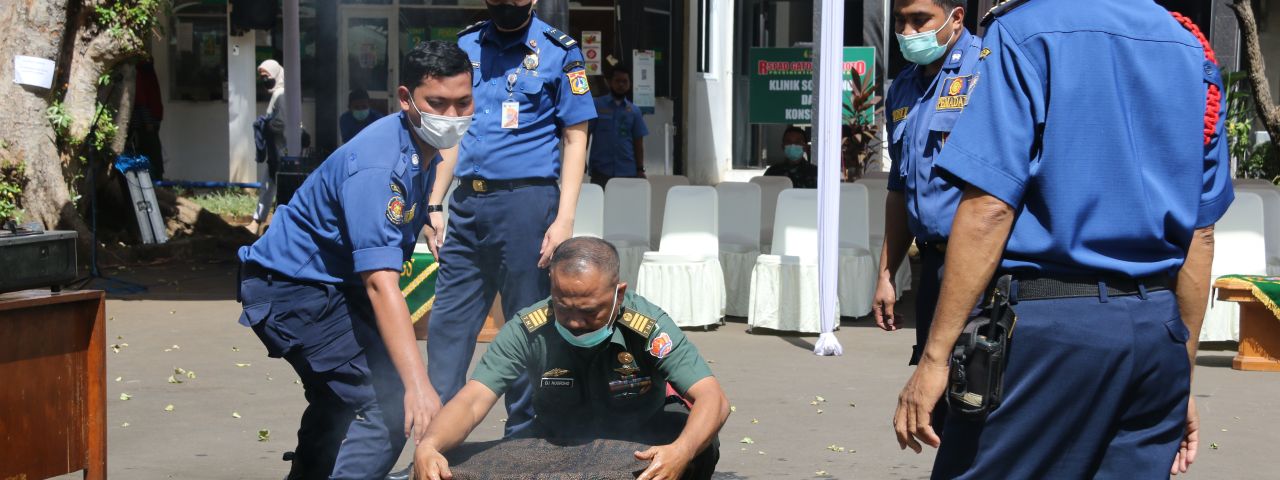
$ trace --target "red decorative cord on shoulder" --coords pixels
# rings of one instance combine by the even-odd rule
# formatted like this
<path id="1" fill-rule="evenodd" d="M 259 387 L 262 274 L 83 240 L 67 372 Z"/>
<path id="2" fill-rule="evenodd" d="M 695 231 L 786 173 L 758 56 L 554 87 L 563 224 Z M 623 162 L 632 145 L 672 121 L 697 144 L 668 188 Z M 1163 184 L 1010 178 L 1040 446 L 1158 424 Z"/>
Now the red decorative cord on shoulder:
<path id="1" fill-rule="evenodd" d="M 1218 122 L 1221 109 L 1221 93 L 1216 85 L 1210 84 L 1208 87 L 1204 120 L 1204 143 L 1208 146 L 1216 131 L 1216 126 Z M 1169 13 L 1185 28 L 1194 35 L 1203 47 L 1205 58 L 1216 66 L 1218 63 L 1210 42 L 1191 19 L 1177 12 Z"/>

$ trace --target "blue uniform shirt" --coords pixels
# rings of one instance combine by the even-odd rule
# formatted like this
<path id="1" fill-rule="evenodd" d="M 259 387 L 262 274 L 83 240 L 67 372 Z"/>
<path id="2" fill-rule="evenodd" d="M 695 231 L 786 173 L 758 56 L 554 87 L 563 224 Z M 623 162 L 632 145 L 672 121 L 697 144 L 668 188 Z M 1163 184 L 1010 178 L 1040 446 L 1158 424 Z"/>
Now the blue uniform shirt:
<path id="1" fill-rule="evenodd" d="M 905 193 L 909 229 L 916 238 L 923 241 L 941 241 L 948 237 L 962 190 L 934 169 L 934 160 L 942 149 L 957 119 L 963 111 L 973 88 L 980 78 L 976 73 L 982 40 L 963 28 L 960 37 L 948 53 L 940 72 L 934 78 L 927 78 L 921 65 L 913 65 L 904 70 L 893 83 L 887 95 L 886 107 L 889 112 L 887 128 L 892 140 L 889 151 L 892 160 L 888 189 Z"/>
<path id="2" fill-rule="evenodd" d="M 1136 277 L 1173 272 L 1181 266 L 1194 229 L 1216 223 L 1234 198 L 1230 184 L 1227 141 L 1223 128 L 1225 99 L 1213 139 L 1206 146 L 1203 133 L 1208 85 L 1222 85 L 1218 68 L 1206 61 L 1202 45 L 1163 8 L 1150 1 L 1079 0 L 1072 2 L 1027 2 L 998 17 L 987 29 L 978 73 L 982 78 L 936 165 L 1013 207 L 1018 214 L 1001 264 L 1004 270 L 1029 270 L 1052 274 L 1114 273 Z"/>
<path id="3" fill-rule="evenodd" d="M 434 166 L 441 158 L 424 159 L 411 137 L 404 114 L 386 116 L 367 127 L 355 138 L 335 151 L 305 181 L 288 203 L 278 207 L 268 232 L 253 244 L 239 249 L 240 262 L 251 262 L 297 280 L 354 286 L 362 285 L 359 272 L 387 269 L 398 271 L 411 254 L 418 235 L 428 217 L 425 210 L 434 178 Z"/>
<path id="4" fill-rule="evenodd" d="M 473 91 L 475 106 L 473 121 L 462 141 L 454 176 L 504 180 L 523 178 L 558 178 L 560 173 L 559 135 L 563 128 L 591 120 L 597 116 L 589 91 L 583 58 L 577 42 L 543 22 L 535 14 L 526 30 L 509 33 L 500 32 L 487 21 L 466 30 L 459 37 L 458 44 L 470 57 L 473 67 Z M 504 102 L 516 102 L 518 113 L 511 128 L 503 128 Z"/>
<path id="5" fill-rule="evenodd" d="M 589 128 L 592 138 L 590 170 L 607 176 L 632 177 L 637 175 L 636 160 L 633 141 L 641 139 L 649 133 L 643 119 L 641 109 L 625 98 L 618 101 L 610 94 L 595 99 L 595 106 L 598 118 L 592 121 Z"/>

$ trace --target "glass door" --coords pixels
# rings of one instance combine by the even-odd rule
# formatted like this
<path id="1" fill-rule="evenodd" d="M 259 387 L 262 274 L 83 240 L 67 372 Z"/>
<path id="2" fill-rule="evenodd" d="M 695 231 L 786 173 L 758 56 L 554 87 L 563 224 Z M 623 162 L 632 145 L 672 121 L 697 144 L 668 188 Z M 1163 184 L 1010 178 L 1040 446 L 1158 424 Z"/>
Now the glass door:
<path id="1" fill-rule="evenodd" d="M 399 55 L 397 42 L 391 41 L 396 38 L 399 26 L 393 7 L 343 6 L 340 12 L 339 65 L 339 89 L 338 101 L 341 112 L 347 110 L 347 93 L 354 89 L 362 89 L 368 92 L 371 108 L 385 114 L 399 110 L 396 102 L 397 72 Z"/>

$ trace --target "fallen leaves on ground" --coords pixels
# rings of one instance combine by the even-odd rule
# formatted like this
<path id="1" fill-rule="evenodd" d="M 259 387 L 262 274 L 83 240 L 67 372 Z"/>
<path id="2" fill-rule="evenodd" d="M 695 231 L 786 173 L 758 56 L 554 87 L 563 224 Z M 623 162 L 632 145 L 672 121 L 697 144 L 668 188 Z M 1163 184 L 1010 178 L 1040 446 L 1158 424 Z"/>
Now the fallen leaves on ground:
<path id="1" fill-rule="evenodd" d="M 269 440 L 270 436 L 270 431 L 266 429 L 259 429 L 258 432 L 258 442 L 265 442 Z"/>
<path id="2" fill-rule="evenodd" d="M 132 396 L 126 393 L 121 393 L 119 397 L 121 401 L 126 401 L 131 399 L 133 397 Z"/>
<path id="3" fill-rule="evenodd" d="M 750 444 L 755 444 L 754 440 L 750 437 L 745 437 L 739 441 L 741 442 L 739 443 Z"/>
<path id="4" fill-rule="evenodd" d="M 237 367 L 241 367 L 242 368 L 251 366 L 251 363 L 235 363 L 236 368 Z"/>
<path id="5" fill-rule="evenodd" d="M 241 416 L 238 412 L 232 412 L 231 416 L 238 419 L 242 417 Z"/>
<path id="6" fill-rule="evenodd" d="M 169 404 L 164 407 L 164 411 L 167 412 L 173 412 L 175 408 L 174 405 L 170 404 Z"/>
<path id="7" fill-rule="evenodd" d="M 120 427 L 126 427 L 130 426 L 130 424 L 129 422 L 125 422 L 121 424 Z"/>
<path id="8" fill-rule="evenodd" d="M 168 383 L 173 384 L 180 384 L 184 382 L 173 375 L 170 375 L 167 380 Z"/>

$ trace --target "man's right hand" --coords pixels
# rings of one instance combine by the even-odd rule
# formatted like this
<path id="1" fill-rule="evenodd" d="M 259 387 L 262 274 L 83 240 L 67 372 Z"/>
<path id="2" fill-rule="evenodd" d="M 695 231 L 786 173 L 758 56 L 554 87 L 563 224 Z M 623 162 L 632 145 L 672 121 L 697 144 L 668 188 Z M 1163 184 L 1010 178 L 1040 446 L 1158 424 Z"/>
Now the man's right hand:
<path id="1" fill-rule="evenodd" d="M 445 231 L 445 222 L 443 212 L 430 212 L 428 226 L 429 228 L 427 242 L 430 252 L 437 263 L 439 262 L 439 251 L 444 243 Z"/>
<path id="2" fill-rule="evenodd" d="M 880 277 L 874 297 L 873 302 L 873 311 L 875 315 L 877 326 L 886 331 L 893 331 L 898 329 L 898 318 L 894 311 L 894 307 L 897 301 L 896 290 L 891 273 L 887 274 L 882 272 L 879 276 Z"/>
<path id="3" fill-rule="evenodd" d="M 411 437 L 416 445 L 425 437 L 428 426 L 442 407 L 440 399 L 433 387 L 429 385 L 406 389 L 404 401 L 405 413 L 405 435 Z"/>
<path id="4" fill-rule="evenodd" d="M 441 453 L 434 448 L 424 446 L 420 446 L 415 452 L 414 457 L 414 476 L 415 480 L 447 480 L 453 478 L 452 474 L 448 467 L 448 461 Z"/>

